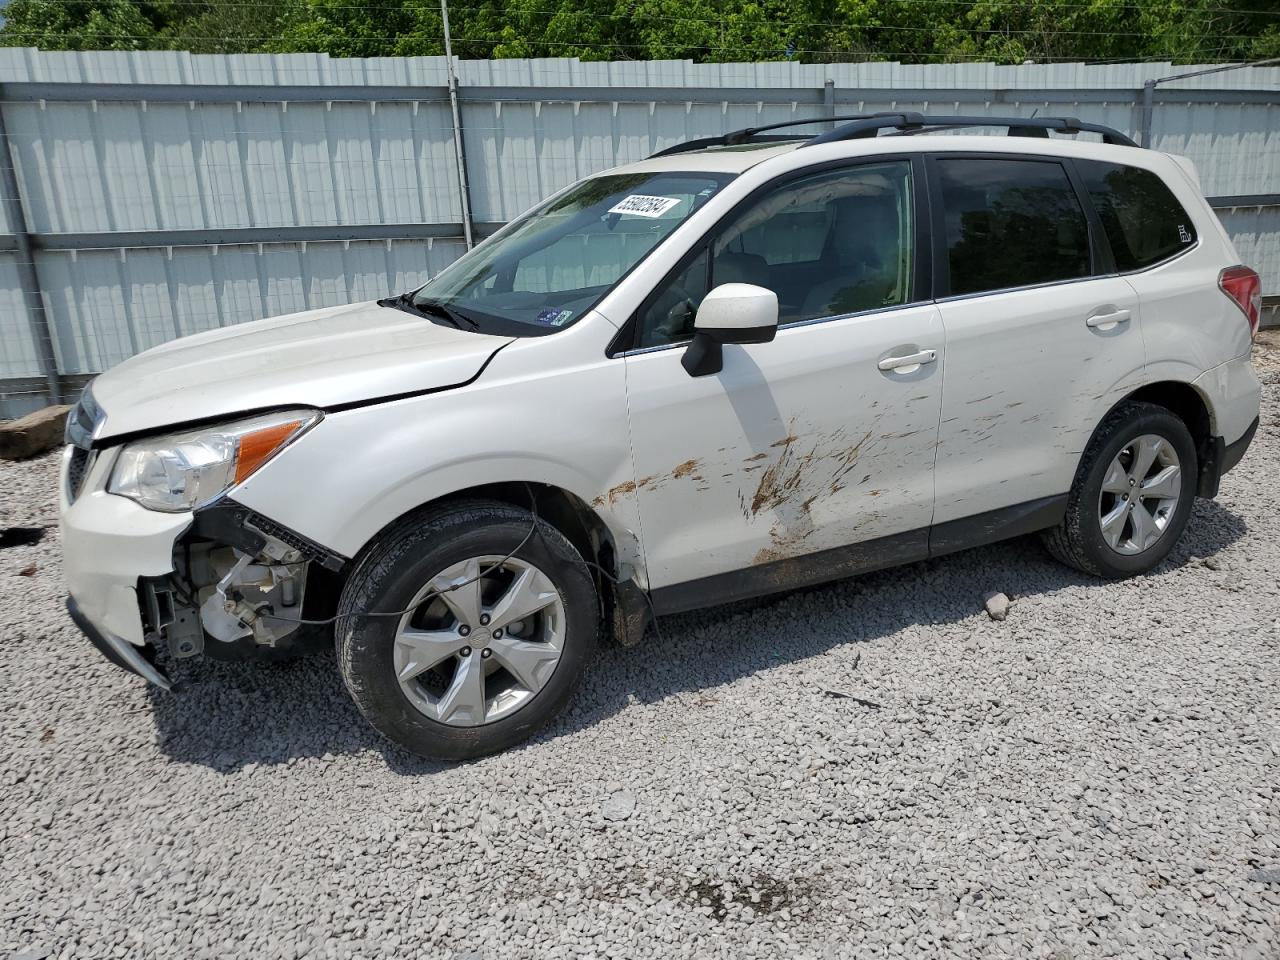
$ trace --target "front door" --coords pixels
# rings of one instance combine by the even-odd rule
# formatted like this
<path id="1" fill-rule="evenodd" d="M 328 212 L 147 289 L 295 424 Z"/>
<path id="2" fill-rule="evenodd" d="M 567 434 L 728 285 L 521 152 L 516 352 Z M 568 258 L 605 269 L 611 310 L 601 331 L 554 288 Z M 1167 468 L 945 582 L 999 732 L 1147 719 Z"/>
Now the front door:
<path id="1" fill-rule="evenodd" d="M 890 160 L 826 170 L 792 179 L 751 200 L 665 280 L 640 310 L 638 348 L 626 357 L 631 434 L 644 549 L 651 587 L 662 588 L 910 531 L 922 547 L 933 509 L 933 466 L 941 397 L 944 335 L 936 306 L 917 302 L 915 188 L 911 160 Z M 773 289 L 780 300 L 780 329 L 772 343 L 725 347 L 722 372 L 692 378 L 680 364 L 698 303 L 711 287 L 726 282 L 749 282 Z"/>

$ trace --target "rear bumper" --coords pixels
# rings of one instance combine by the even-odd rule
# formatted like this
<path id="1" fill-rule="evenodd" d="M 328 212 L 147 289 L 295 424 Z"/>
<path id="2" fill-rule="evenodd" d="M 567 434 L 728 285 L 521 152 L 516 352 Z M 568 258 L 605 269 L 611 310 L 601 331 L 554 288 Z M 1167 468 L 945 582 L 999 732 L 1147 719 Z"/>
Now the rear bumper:
<path id="1" fill-rule="evenodd" d="M 1220 474 L 1224 474 L 1230 470 L 1242 460 L 1254 437 L 1259 425 L 1259 418 L 1256 416 L 1243 435 L 1232 443 L 1224 445 L 1220 462 Z"/>
<path id="2" fill-rule="evenodd" d="M 86 617 L 73 597 L 68 597 L 66 604 L 68 612 L 73 622 L 97 649 L 113 664 L 135 674 L 167 691 L 172 691 L 173 685 L 169 677 L 153 663 L 151 647 L 137 647 L 118 637 L 102 632 Z"/>
<path id="3" fill-rule="evenodd" d="M 1197 494 L 1209 498 L 1216 496 L 1222 475 L 1239 463 L 1250 445 L 1258 427 L 1260 410 L 1260 384 L 1247 354 L 1213 368 L 1196 379 L 1193 385 L 1210 406 L 1212 434 L 1200 448 L 1200 472 Z"/>
<path id="4" fill-rule="evenodd" d="M 1206 498 L 1216 497 L 1222 476 L 1234 467 L 1242 460 L 1256 433 L 1260 419 L 1256 417 L 1239 438 L 1228 444 L 1219 436 L 1210 438 L 1202 447 L 1200 451 L 1201 459 L 1197 495 Z"/>
<path id="5" fill-rule="evenodd" d="M 1208 403 L 1212 424 L 1212 434 L 1222 439 L 1230 447 L 1246 434 L 1251 424 L 1259 418 L 1261 386 L 1247 354 L 1210 369 L 1194 380 L 1192 385 Z"/>

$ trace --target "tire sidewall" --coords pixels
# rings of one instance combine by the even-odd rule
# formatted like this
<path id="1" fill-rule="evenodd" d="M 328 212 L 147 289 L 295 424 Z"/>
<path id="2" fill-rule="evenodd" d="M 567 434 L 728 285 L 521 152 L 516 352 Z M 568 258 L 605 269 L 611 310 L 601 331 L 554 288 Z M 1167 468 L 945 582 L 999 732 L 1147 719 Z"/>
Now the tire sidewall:
<path id="1" fill-rule="evenodd" d="M 1198 459 L 1193 441 L 1184 423 L 1171 413 L 1150 410 L 1126 421 L 1100 447 L 1080 490 L 1079 509 L 1082 521 L 1079 533 L 1085 550 L 1108 577 L 1124 577 L 1148 571 L 1163 561 L 1176 545 L 1188 521 L 1194 504 L 1198 469 Z M 1102 533 L 1099 512 L 1099 504 L 1106 472 L 1112 461 L 1129 442 L 1144 434 L 1158 435 L 1173 446 L 1179 459 L 1182 481 L 1178 504 L 1161 538 L 1148 550 L 1132 555 L 1119 554 L 1107 544 Z"/>
<path id="2" fill-rule="evenodd" d="M 360 711 L 383 735 L 416 753 L 433 757 L 464 758 L 500 751 L 531 736 L 561 710 L 573 693 L 595 645 L 599 625 L 595 587 L 581 560 L 558 532 L 538 520 L 540 530 L 517 549 L 529 532 L 532 515 L 503 510 L 504 518 L 491 523 L 431 524 L 406 531 L 361 565 L 344 593 L 336 640 L 343 676 Z M 565 639 L 560 659 L 545 686 L 525 705 L 503 719 L 475 727 L 452 726 L 430 719 L 414 707 L 399 685 L 394 664 L 394 648 L 400 617 L 366 617 L 361 614 L 406 609 L 424 584 L 454 563 L 478 556 L 504 556 L 515 550 L 513 556 L 539 568 L 558 590 L 565 612 Z"/>

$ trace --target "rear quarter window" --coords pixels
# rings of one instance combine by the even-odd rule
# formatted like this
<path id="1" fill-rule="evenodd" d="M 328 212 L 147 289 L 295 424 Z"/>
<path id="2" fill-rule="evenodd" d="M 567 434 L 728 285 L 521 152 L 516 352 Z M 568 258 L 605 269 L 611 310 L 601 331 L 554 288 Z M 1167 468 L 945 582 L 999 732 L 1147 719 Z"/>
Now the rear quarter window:
<path id="1" fill-rule="evenodd" d="M 1053 160 L 1019 160 L 1004 158 L 940 158 L 936 164 L 945 217 L 945 235 L 952 295 L 963 295 L 1070 280 L 1089 276 L 1091 263 L 1086 215 L 1062 164 Z"/>
<path id="2" fill-rule="evenodd" d="M 1174 256 L 1195 244 L 1197 238 L 1194 224 L 1186 211 L 1158 175 L 1144 169 L 1099 161 L 1077 161 L 1077 166 L 1101 221 L 1112 250 L 1118 271 L 1128 271 L 1146 268 Z"/>

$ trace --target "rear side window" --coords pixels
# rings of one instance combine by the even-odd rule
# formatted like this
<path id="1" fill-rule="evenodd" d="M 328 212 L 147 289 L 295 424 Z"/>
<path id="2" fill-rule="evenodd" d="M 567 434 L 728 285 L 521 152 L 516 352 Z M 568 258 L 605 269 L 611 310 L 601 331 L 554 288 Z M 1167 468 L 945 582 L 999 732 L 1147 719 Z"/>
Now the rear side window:
<path id="1" fill-rule="evenodd" d="M 1075 279 L 1090 275 L 1090 247 L 1086 218 L 1063 166 L 1055 161 L 1029 161 L 994 158 L 944 158 L 936 161 L 945 217 L 945 234 L 950 272 L 950 294 L 968 294 Z"/>
<path id="2" fill-rule="evenodd" d="M 1193 245 L 1196 240 L 1195 227 L 1187 213 L 1161 179 L 1154 173 L 1138 168 L 1098 161 L 1077 161 L 1077 165 L 1099 216 L 1120 272 L 1141 269 L 1158 263 Z"/>

